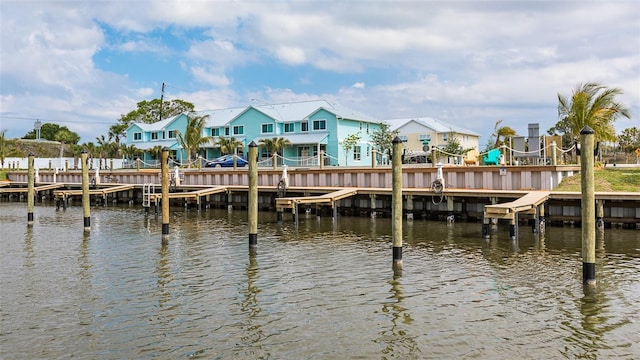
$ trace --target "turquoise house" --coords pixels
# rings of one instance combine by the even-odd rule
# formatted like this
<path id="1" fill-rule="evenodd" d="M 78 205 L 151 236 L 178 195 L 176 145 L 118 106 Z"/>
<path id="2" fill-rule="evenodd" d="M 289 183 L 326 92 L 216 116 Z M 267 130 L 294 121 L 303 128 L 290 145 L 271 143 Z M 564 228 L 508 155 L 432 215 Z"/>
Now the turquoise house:
<path id="1" fill-rule="evenodd" d="M 317 166 L 319 159 L 318 154 L 323 150 L 325 165 L 344 166 L 367 166 L 371 164 L 372 149 L 371 134 L 379 128 L 379 122 L 366 115 L 324 100 L 316 100 L 279 104 L 254 105 L 238 108 L 200 111 L 196 112 L 196 116 L 206 116 L 206 124 L 202 135 L 211 138 L 209 142 L 200 148 L 200 155 L 208 161 L 222 155 L 220 147 L 217 143 L 220 138 L 233 138 L 243 145 L 237 149 L 239 155 L 243 155 L 252 141 L 259 145 L 259 156 L 260 164 L 271 165 L 271 155 L 266 148 L 260 146 L 260 139 L 284 138 L 290 141 L 289 146 L 280 151 L 278 163 L 293 166 Z M 177 131 L 185 132 L 188 114 L 181 114 L 176 117 L 151 124 L 134 123 L 127 130 L 127 142 L 144 151 L 143 159 L 145 163 L 157 161 L 157 157 L 152 150 L 157 146 L 166 147 L 171 151 L 171 156 L 182 163 L 188 159 L 177 138 Z M 360 139 L 347 154 L 341 143 L 352 134 L 358 134 Z"/>

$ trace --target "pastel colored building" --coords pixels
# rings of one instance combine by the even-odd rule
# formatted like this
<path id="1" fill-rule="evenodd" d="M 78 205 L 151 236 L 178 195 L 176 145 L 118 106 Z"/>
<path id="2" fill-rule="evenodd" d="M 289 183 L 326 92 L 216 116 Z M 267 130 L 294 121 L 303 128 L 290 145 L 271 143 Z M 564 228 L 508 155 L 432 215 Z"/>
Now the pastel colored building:
<path id="1" fill-rule="evenodd" d="M 242 144 L 237 153 L 242 156 L 252 141 L 259 145 L 260 160 L 270 159 L 271 155 L 260 143 L 261 139 L 286 138 L 291 144 L 282 150 L 280 162 L 292 166 L 308 166 L 317 165 L 319 160 L 318 154 L 323 150 L 325 165 L 356 166 L 370 165 L 372 152 L 371 135 L 379 126 L 380 122 L 369 116 L 324 100 L 316 100 L 278 104 L 252 105 L 244 107 L 226 109 L 198 111 L 194 116 L 206 116 L 206 123 L 202 135 L 212 139 L 200 149 L 200 157 L 211 160 L 223 154 L 217 142 L 220 137 L 227 139 L 233 137 Z M 182 163 L 186 162 L 187 156 L 178 139 L 178 132 L 185 132 L 189 114 L 182 114 L 152 124 L 134 123 L 126 130 L 127 142 L 144 151 L 143 159 L 146 163 L 159 160 L 153 150 L 159 146 L 168 148 L 173 158 Z M 346 154 L 341 142 L 352 134 L 359 134 L 360 141 Z"/>

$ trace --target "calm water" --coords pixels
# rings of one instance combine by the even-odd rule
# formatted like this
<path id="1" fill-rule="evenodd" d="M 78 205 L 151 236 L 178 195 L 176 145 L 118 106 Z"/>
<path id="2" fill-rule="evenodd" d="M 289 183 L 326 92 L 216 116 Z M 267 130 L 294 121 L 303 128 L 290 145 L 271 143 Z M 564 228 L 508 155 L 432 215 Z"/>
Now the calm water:
<path id="1" fill-rule="evenodd" d="M 335 223 L 330 218 L 302 217 L 298 227 L 291 223 L 278 224 L 272 213 L 260 213 L 257 254 L 249 256 L 246 211 L 203 210 L 172 209 L 171 232 L 165 245 L 161 240 L 161 220 L 136 208 L 92 208 L 92 231 L 84 236 L 81 206 L 58 211 L 52 206 L 36 206 L 34 227 L 26 227 L 26 203 L 0 203 L 0 358 L 5 359 L 387 359 L 576 359 L 640 359 L 640 231 L 608 229 L 598 241 L 597 291 L 585 291 L 581 283 L 580 228 L 549 227 L 542 241 L 523 225 L 518 242 L 509 241 L 507 227 L 500 227 L 488 242 L 480 238 L 481 224 L 459 223 L 447 228 L 446 223 L 418 220 L 405 227 L 404 267 L 400 277 L 391 268 L 390 219 L 342 217 Z"/>

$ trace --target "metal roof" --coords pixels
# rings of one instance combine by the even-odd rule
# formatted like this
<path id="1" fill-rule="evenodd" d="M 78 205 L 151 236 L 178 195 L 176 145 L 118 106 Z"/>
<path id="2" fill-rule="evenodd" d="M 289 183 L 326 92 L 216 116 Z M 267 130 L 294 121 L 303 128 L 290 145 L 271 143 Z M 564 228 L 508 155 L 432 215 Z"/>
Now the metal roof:
<path id="1" fill-rule="evenodd" d="M 156 146 L 166 147 L 170 149 L 176 149 L 180 148 L 179 144 L 177 140 L 162 140 L 164 141 L 136 142 L 135 142 L 130 143 L 136 146 L 136 148 L 143 150 L 147 150 L 152 148 Z"/>
<path id="2" fill-rule="evenodd" d="M 420 118 L 396 119 L 387 120 L 383 121 L 390 125 L 392 130 L 397 130 L 411 122 L 415 122 L 424 126 L 438 133 L 446 133 L 453 132 L 461 134 L 480 136 L 479 134 L 471 130 L 435 119 L 428 117 L 422 117 Z"/>

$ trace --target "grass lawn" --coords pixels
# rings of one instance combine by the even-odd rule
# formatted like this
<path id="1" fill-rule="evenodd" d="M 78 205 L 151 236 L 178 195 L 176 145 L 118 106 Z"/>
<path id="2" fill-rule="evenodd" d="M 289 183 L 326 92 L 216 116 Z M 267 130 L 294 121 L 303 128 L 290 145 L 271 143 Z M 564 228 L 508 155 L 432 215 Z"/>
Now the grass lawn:
<path id="1" fill-rule="evenodd" d="M 609 192 L 613 191 L 630 192 L 640 192 L 640 168 L 607 168 L 605 169 L 596 169 L 594 172 L 595 192 Z M 581 191 L 581 178 L 579 174 L 563 179 L 561 183 L 554 191 Z"/>

